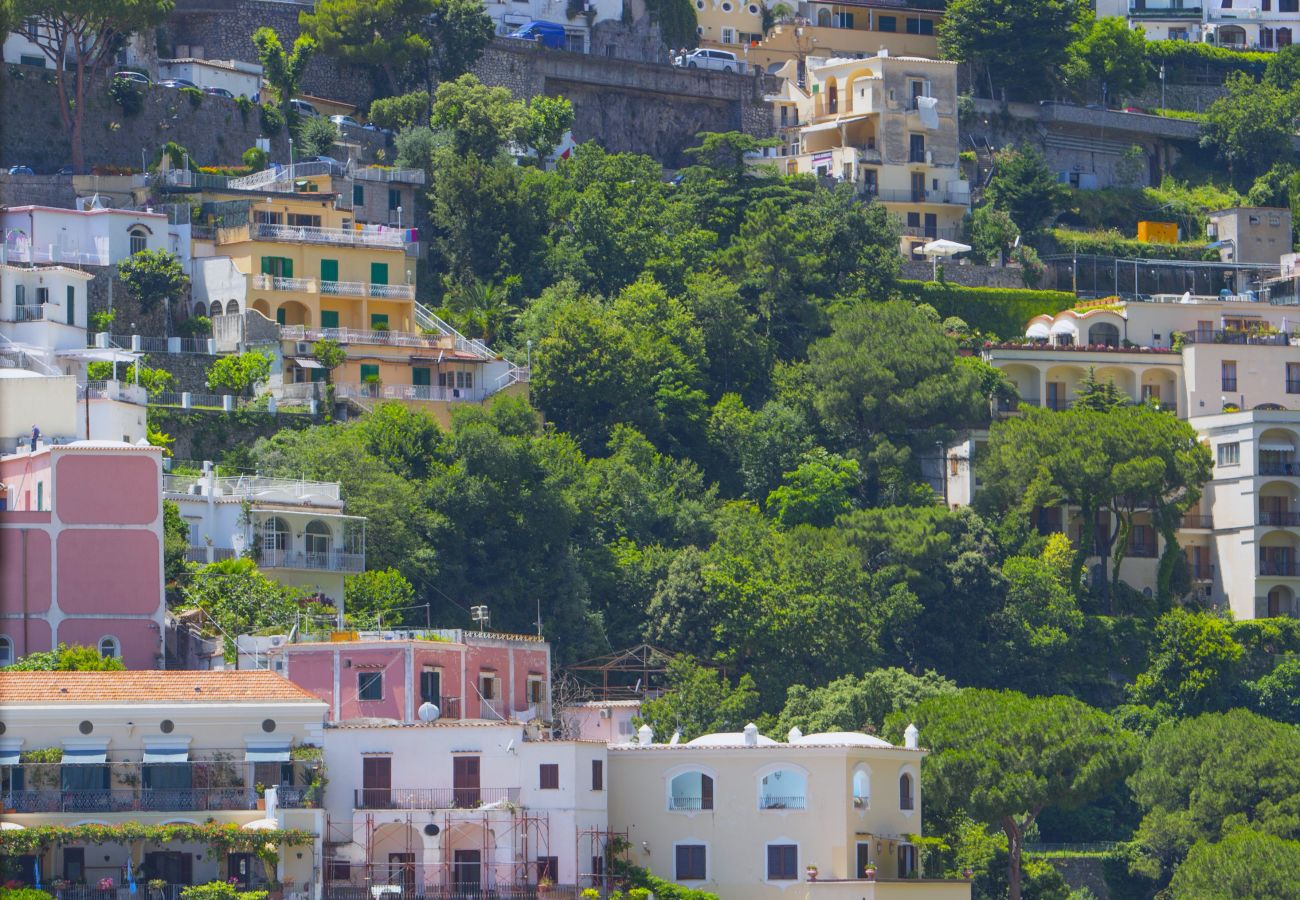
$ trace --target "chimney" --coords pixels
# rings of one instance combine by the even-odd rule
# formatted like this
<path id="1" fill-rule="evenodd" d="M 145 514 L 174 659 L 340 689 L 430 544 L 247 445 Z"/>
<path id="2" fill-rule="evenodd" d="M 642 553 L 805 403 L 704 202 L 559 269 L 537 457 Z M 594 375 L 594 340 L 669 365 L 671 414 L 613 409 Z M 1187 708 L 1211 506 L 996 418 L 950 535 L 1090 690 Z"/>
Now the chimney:
<path id="1" fill-rule="evenodd" d="M 758 731 L 756 725 L 751 722 L 745 726 L 743 732 L 744 744 L 747 746 L 756 746 L 758 743 Z"/>
<path id="2" fill-rule="evenodd" d="M 905 748 L 912 750 L 919 749 L 919 732 L 915 724 L 910 724 L 905 731 Z"/>
<path id="3" fill-rule="evenodd" d="M 653 743 L 653 729 L 647 724 L 643 724 L 638 730 L 637 735 L 639 744 L 645 746 Z"/>
<path id="4" fill-rule="evenodd" d="M 788 743 L 796 743 L 803 735 L 802 731 L 796 726 L 790 729 L 787 736 Z"/>

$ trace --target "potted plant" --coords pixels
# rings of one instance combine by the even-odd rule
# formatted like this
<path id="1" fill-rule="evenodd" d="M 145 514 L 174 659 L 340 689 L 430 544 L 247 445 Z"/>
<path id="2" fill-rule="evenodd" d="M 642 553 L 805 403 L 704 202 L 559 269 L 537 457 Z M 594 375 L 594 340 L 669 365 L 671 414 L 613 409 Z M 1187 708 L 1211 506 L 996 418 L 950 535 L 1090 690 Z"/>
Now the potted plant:
<path id="1" fill-rule="evenodd" d="M 539 894 L 549 893 L 550 889 L 554 886 L 554 883 L 549 876 L 543 875 L 537 884 L 537 890 Z"/>
<path id="2" fill-rule="evenodd" d="M 147 886 L 149 891 L 149 895 L 151 899 L 156 897 L 160 898 L 165 897 L 165 893 L 167 886 L 166 880 L 161 878 L 153 878 L 148 881 Z"/>
<path id="3" fill-rule="evenodd" d="M 876 876 L 877 868 L 875 864 L 868 863 L 864 866 L 863 875 L 864 879 L 868 881 L 876 881 Z"/>
<path id="4" fill-rule="evenodd" d="M 964 867 L 961 871 L 962 877 L 967 880 L 971 880 L 973 877 L 973 869 L 970 867 Z"/>
<path id="5" fill-rule="evenodd" d="M 256 807 L 259 810 L 265 810 L 265 792 L 266 788 L 264 784 L 260 782 L 255 783 Z"/>
<path id="6" fill-rule="evenodd" d="M 818 876 L 818 867 L 814 865 L 807 865 L 806 870 L 807 880 L 812 881 L 816 881 Z"/>

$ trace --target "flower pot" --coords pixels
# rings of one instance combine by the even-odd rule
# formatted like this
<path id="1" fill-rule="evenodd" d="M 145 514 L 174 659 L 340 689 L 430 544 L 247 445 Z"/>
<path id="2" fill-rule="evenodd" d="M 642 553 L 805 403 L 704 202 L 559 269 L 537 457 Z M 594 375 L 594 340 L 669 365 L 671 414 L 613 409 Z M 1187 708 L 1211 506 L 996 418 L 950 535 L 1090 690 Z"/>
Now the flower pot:
<path id="1" fill-rule="evenodd" d="M 260 811 L 265 811 L 265 797 L 258 797 L 256 800 L 256 809 Z"/>

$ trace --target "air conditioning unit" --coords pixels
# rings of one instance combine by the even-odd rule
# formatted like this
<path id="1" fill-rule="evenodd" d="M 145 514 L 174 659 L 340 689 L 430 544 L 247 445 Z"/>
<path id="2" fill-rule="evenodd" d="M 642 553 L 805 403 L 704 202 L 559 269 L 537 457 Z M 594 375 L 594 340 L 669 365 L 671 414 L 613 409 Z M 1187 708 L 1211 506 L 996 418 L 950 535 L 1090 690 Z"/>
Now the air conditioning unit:
<path id="1" fill-rule="evenodd" d="M 599 710 L 599 717 L 602 719 L 610 719 L 610 710 L 607 708 L 603 708 Z"/>
<path id="2" fill-rule="evenodd" d="M 312 343 L 307 341 L 298 341 L 296 344 L 296 354 L 310 354 L 313 352 Z"/>

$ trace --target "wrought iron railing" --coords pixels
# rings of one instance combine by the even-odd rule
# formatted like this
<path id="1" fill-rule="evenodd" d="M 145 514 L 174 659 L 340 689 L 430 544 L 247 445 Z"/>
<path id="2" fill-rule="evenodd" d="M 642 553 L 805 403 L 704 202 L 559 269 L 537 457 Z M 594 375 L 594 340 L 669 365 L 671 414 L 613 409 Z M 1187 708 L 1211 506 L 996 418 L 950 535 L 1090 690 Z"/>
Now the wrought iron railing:
<path id="1" fill-rule="evenodd" d="M 518 803 L 520 788 L 363 788 L 354 790 L 355 809 L 368 809 L 437 810 L 442 809 L 477 809 L 497 803 Z"/>

